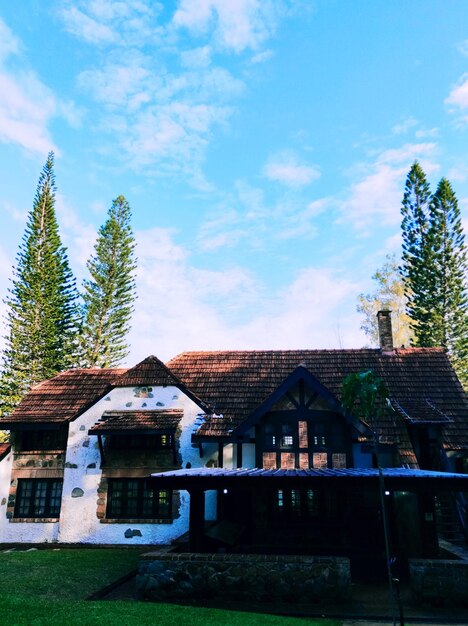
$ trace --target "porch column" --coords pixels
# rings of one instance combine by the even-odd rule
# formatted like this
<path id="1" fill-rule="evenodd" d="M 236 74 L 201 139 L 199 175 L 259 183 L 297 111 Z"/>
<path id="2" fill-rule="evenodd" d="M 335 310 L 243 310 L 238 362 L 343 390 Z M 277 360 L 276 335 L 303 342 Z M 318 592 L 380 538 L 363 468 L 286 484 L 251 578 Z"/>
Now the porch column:
<path id="1" fill-rule="evenodd" d="M 435 498 L 434 493 L 429 493 L 425 492 L 418 495 L 420 516 L 420 522 L 422 546 L 423 558 L 435 558 L 438 553 L 438 535 L 435 516 Z"/>
<path id="2" fill-rule="evenodd" d="M 189 491 L 190 495 L 189 537 L 189 548 L 190 552 L 203 552 L 203 542 L 205 519 L 205 492 L 201 489 L 193 489 Z"/>

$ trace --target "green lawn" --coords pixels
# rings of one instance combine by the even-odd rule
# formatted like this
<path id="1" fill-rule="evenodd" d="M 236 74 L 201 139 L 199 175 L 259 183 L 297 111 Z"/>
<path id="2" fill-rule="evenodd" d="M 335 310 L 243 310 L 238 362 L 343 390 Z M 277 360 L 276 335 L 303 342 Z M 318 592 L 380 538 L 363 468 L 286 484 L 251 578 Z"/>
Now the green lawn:
<path id="1" fill-rule="evenodd" d="M 0 553 L 0 623 L 12 626 L 16 624 L 32 626 L 50 624 L 84 625 L 101 624 L 121 626 L 155 624 L 159 626 L 205 626 L 210 625 L 225 626 L 289 626 L 302 624 L 328 626 L 335 626 L 339 623 L 328 620 L 303 620 L 250 613 L 164 604 L 129 601 L 85 601 L 88 596 L 136 567 L 140 549 L 61 549 Z"/>

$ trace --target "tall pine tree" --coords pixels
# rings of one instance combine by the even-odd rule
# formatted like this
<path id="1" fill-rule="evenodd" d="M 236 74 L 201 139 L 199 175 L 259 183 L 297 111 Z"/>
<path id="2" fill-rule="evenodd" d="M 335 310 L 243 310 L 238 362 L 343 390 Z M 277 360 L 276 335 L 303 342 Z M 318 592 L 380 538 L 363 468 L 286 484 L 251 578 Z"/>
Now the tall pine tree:
<path id="1" fill-rule="evenodd" d="M 449 181 L 443 177 L 432 197 L 423 169 L 415 161 L 407 177 L 402 206 L 402 216 L 403 258 L 400 270 L 404 281 L 406 295 L 408 299 L 408 312 L 414 334 L 413 344 L 423 347 L 442 346 L 446 348 L 462 384 L 468 387 L 468 299 L 466 283 L 468 264 L 463 230 L 457 200 Z"/>
<path id="2" fill-rule="evenodd" d="M 442 178 L 432 198 L 430 209 L 430 225 L 427 238 L 428 256 L 431 262 L 428 272 L 433 290 L 432 309 L 429 332 L 432 340 L 430 345 L 440 345 L 446 347 L 459 376 L 464 384 L 468 384 L 468 297 L 466 279 L 468 268 L 466 248 L 458 203 L 451 184 L 446 178 Z"/>
<path id="3" fill-rule="evenodd" d="M 416 345 L 430 345 L 430 332 L 428 324 L 431 314 L 432 289 L 431 282 L 431 277 L 428 273 L 430 251 L 427 245 L 427 241 L 429 226 L 429 207 L 431 196 L 430 188 L 423 170 L 416 160 L 407 175 L 401 211 L 402 215 L 402 263 L 400 270 L 404 282 L 405 294 L 408 303 L 407 308 Z"/>
<path id="4" fill-rule="evenodd" d="M 100 228 L 94 254 L 87 264 L 91 279 L 84 281 L 84 322 L 82 337 L 83 364 L 87 367 L 111 367 L 120 363 L 128 353 L 128 346 L 126 342 L 126 336 L 130 328 L 130 323 L 135 297 L 135 277 L 136 261 L 134 253 L 135 244 L 131 224 L 131 212 L 129 204 L 123 196 L 118 196 L 112 203 L 106 223 Z"/>
<path id="5" fill-rule="evenodd" d="M 13 275 L 11 288 L 6 299 L 8 330 L 3 358 L 0 394 L 0 413 L 6 415 L 15 407 L 28 391 L 32 385 L 76 364 L 76 346 L 78 319 L 77 292 L 65 249 L 61 243 L 55 212 L 55 194 L 54 155 L 50 152 L 39 179 L 32 210 L 29 214 L 24 236 L 17 255 L 17 264 Z"/>

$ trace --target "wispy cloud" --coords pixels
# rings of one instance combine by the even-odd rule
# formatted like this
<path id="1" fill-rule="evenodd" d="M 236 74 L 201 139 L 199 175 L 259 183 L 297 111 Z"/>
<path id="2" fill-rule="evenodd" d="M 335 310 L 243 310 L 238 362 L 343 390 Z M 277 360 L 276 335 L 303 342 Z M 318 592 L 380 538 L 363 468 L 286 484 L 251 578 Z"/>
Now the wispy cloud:
<path id="1" fill-rule="evenodd" d="M 106 151 L 134 169 L 152 176 L 184 174 L 197 188 L 211 188 L 202 173 L 204 158 L 215 129 L 226 125 L 246 90 L 244 68 L 246 63 L 266 61 L 272 53 L 262 47 L 272 37 L 291 0 L 180 0 L 173 11 L 149 0 L 80 0 L 73 2 L 67 0 L 62 3 L 59 13 L 66 31 L 96 48 L 96 63 L 79 74 L 77 82 L 81 90 L 100 105 L 100 113 L 94 120 L 95 133 L 106 133 Z M 317 175 L 315 170 L 308 165 L 288 168 L 272 173 L 287 184 L 299 186 Z M 233 60 L 233 52 L 240 55 Z"/>
<path id="2" fill-rule="evenodd" d="M 370 234 L 376 221 L 380 224 L 389 225 L 397 224 L 400 219 L 400 209 L 404 179 L 413 161 L 419 159 L 427 174 L 433 172 L 438 166 L 433 162 L 432 158 L 436 150 L 436 143 L 417 143 L 407 144 L 399 148 L 385 150 L 378 154 L 373 162 L 361 165 L 358 180 L 351 185 L 345 198 L 340 204 L 341 214 L 340 222 L 351 222 L 355 229 L 361 231 L 362 236 Z"/>
<path id="3" fill-rule="evenodd" d="M 461 109 L 468 108 L 468 74 L 464 74 L 453 88 L 448 96 L 445 101 L 446 104 L 454 106 Z"/>
<path id="4" fill-rule="evenodd" d="M 184 28 L 196 35 L 211 35 L 216 46 L 239 53 L 247 49 L 257 51 L 260 46 L 274 34 L 278 20 L 285 7 L 285 3 L 279 0 L 181 0 L 178 8 L 173 17 L 173 24 L 178 28 Z"/>
<path id="5" fill-rule="evenodd" d="M 413 128 L 418 125 L 418 121 L 412 117 L 408 117 L 394 126 L 392 129 L 392 133 L 396 135 L 406 134 Z"/>
<path id="6" fill-rule="evenodd" d="M 0 18 L 0 94 L 0 142 L 18 145 L 29 154 L 44 157 L 51 149 L 59 154 L 59 149 L 53 140 L 49 127 L 52 120 L 57 117 L 63 117 L 72 127 L 80 124 L 81 110 L 70 100 L 64 101 L 57 97 L 28 66 L 26 61 L 21 43 L 8 26 Z"/>
<path id="7" fill-rule="evenodd" d="M 290 187 L 301 187 L 309 184 L 320 177 L 320 170 L 315 166 L 300 162 L 297 156 L 293 152 L 285 151 L 271 156 L 265 166 L 263 172 L 268 179 L 278 182 Z"/>
<path id="8" fill-rule="evenodd" d="M 138 295 L 131 336 L 132 353 L 128 362 L 135 362 L 153 352 L 163 359 L 168 359 L 181 351 L 218 349 L 291 348 L 304 347 L 304 336 L 309 347 L 358 347 L 364 343 L 357 316 L 349 312 L 353 307 L 355 295 L 363 287 L 346 277 L 326 268 L 305 268 L 297 273 L 289 283 L 270 291 L 245 268 L 235 267 L 224 269 L 202 270 L 193 266 L 188 250 L 175 243 L 173 231 L 155 228 L 137 233 L 137 247 L 139 260 L 137 281 Z M 348 311 L 346 315 L 341 314 L 342 309 Z"/>

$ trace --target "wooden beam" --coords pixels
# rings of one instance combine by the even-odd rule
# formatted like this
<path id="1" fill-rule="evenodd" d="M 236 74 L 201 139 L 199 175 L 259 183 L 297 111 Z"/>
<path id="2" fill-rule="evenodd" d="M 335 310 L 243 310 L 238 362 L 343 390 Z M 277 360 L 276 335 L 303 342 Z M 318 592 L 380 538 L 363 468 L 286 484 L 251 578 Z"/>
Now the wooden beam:
<path id="1" fill-rule="evenodd" d="M 238 442 L 237 445 L 237 468 L 242 468 L 243 458 L 242 459 L 243 446 L 242 442 Z"/>
<path id="2" fill-rule="evenodd" d="M 98 438 L 99 449 L 101 458 L 101 466 L 105 465 L 105 457 L 103 444 L 102 440 L 102 437 L 99 433 Z"/>
<path id="3" fill-rule="evenodd" d="M 223 456 L 224 444 L 221 442 L 219 442 L 218 445 L 218 467 L 223 468 Z"/>

